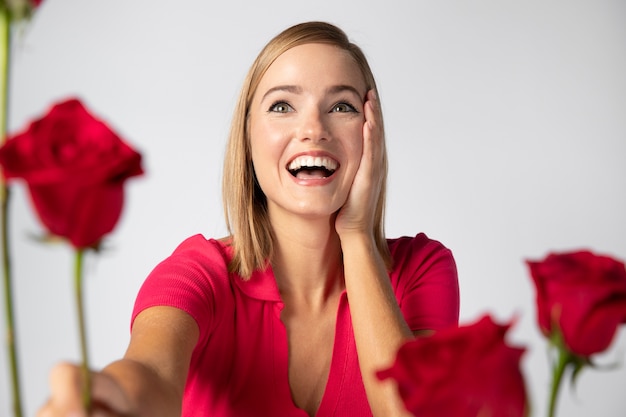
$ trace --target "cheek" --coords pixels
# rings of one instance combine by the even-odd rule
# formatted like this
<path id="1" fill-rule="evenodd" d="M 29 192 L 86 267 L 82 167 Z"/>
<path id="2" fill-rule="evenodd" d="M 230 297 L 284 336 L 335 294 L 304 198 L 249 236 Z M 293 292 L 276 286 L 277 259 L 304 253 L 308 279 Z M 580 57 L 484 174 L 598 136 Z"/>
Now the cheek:
<path id="1" fill-rule="evenodd" d="M 345 148 L 350 151 L 354 151 L 360 154 L 363 146 L 363 137 L 364 119 L 361 117 L 355 118 L 344 121 L 338 121 L 329 126 L 333 131 L 334 136 L 343 140 Z"/>
<path id="2" fill-rule="evenodd" d="M 260 121 L 256 122 L 251 122 L 249 127 L 250 137 L 250 142 L 253 153 L 256 152 L 266 154 L 270 154 L 273 152 L 277 152 L 284 142 L 285 136 L 285 129 L 280 129 L 267 122 Z"/>
<path id="3" fill-rule="evenodd" d="M 272 157 L 269 147 L 264 145 L 261 141 L 251 140 L 251 153 L 252 161 L 256 176 L 260 183 L 267 174 L 270 169 L 270 164 Z"/>
<path id="4" fill-rule="evenodd" d="M 355 173 L 360 163 L 363 151 L 363 141 L 362 126 L 358 126 L 345 133 L 345 139 L 344 144 L 345 152 L 350 162 L 351 167 L 355 167 L 354 168 Z"/>
<path id="5" fill-rule="evenodd" d="M 279 167 L 279 163 L 283 150 L 283 144 L 284 142 L 278 133 L 261 124 L 251 124 L 250 129 L 250 139 L 251 155 L 253 164 L 257 178 L 261 186 L 263 186 L 267 177 L 278 173 Z"/>

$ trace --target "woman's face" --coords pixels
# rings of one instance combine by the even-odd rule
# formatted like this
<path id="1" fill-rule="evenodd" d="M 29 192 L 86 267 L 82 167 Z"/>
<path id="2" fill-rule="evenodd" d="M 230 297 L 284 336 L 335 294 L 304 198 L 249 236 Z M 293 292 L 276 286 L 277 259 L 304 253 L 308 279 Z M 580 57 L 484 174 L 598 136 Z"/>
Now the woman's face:
<path id="1" fill-rule="evenodd" d="M 348 52 L 334 46 L 322 44 L 306 44 L 292 48 L 278 57 L 263 76 L 253 98 L 250 110 L 250 135 L 252 159 L 259 184 L 267 198 L 269 214 L 274 215 L 285 212 L 308 216 L 328 216 L 340 209 L 346 200 L 353 180 L 359 166 L 362 150 L 364 118 L 364 100 L 367 92 L 365 82 L 359 68 Z"/>

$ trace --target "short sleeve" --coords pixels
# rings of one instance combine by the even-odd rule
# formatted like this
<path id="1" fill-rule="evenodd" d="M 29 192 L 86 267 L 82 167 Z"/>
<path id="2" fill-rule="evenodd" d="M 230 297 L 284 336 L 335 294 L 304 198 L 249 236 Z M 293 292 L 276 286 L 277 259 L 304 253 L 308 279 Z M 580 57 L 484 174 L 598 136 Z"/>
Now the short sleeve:
<path id="1" fill-rule="evenodd" d="M 412 331 L 425 330 L 435 330 L 458 325 L 460 305 L 460 297 L 456 264 L 451 251 L 439 242 L 430 239 L 423 233 L 413 237 L 405 237 L 389 240 L 389 245 L 394 264 L 390 275 L 395 294 L 405 319 Z"/>
<path id="2" fill-rule="evenodd" d="M 230 289 L 227 266 L 227 259 L 219 243 L 213 240 L 207 240 L 200 235 L 195 235 L 182 242 L 171 255 L 155 267 L 143 283 L 136 298 L 132 316 L 131 326 L 138 314 L 148 308 L 156 306 L 168 306 L 177 308 L 186 312 L 194 318 L 200 330 L 200 338 L 199 343 L 203 343 L 226 310 L 232 301 L 232 293 Z"/>

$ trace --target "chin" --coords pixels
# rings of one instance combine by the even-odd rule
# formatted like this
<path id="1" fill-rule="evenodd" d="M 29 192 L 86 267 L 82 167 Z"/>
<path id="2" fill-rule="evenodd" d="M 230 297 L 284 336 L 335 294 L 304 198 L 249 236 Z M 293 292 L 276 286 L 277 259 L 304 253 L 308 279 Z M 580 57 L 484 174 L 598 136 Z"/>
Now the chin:
<path id="1" fill-rule="evenodd" d="M 320 204 L 320 201 L 310 202 L 312 201 L 301 201 L 303 202 L 298 202 L 294 205 L 283 206 L 283 209 L 293 214 L 307 218 L 315 219 L 316 218 L 329 218 L 336 215 L 336 214 L 341 207 L 341 205 L 332 204 Z"/>

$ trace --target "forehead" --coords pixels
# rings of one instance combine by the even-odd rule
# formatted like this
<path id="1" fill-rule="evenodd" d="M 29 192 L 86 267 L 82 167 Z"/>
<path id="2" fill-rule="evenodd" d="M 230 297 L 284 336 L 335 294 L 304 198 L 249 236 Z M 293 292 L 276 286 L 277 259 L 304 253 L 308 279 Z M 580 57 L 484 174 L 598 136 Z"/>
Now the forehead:
<path id="1" fill-rule="evenodd" d="M 335 85 L 348 85 L 352 86 L 365 95 L 366 85 L 361 69 L 349 52 L 333 45 L 313 43 L 296 46 L 284 52 L 270 65 L 260 81 L 257 92 L 263 94 L 264 90 L 270 89 L 278 85 L 297 85 L 308 89 L 325 88 Z"/>

